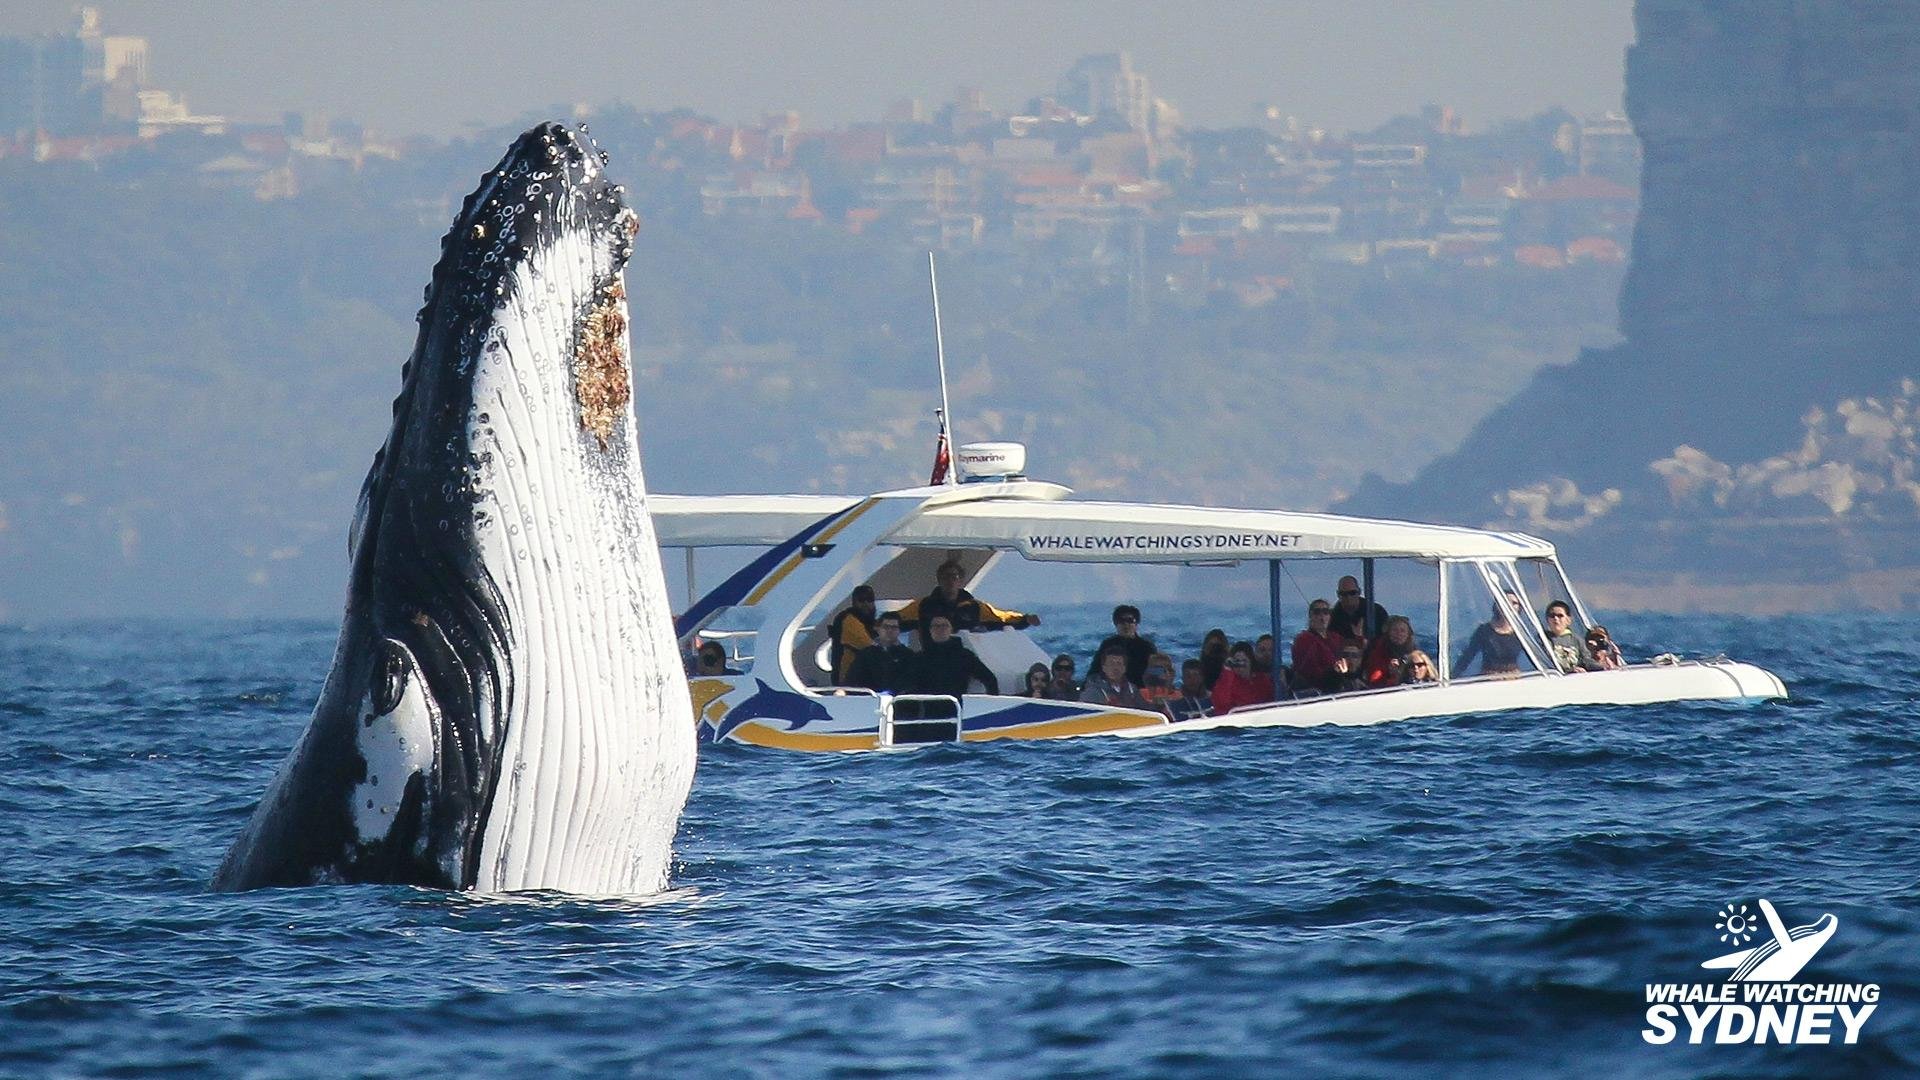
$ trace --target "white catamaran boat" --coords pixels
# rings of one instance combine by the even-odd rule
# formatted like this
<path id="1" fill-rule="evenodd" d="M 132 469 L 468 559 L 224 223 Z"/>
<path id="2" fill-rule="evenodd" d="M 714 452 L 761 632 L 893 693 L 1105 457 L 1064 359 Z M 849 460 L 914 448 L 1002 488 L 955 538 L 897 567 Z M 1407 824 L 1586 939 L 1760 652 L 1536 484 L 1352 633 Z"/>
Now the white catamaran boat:
<path id="1" fill-rule="evenodd" d="M 661 546 L 686 549 L 690 596 L 696 548 L 755 548 L 751 561 L 692 604 L 677 621 L 683 648 L 698 640 L 723 642 L 737 675 L 694 676 L 690 683 L 702 738 L 797 750 L 850 751 L 929 743 L 1108 735 L 1139 737 L 1215 727 L 1358 725 L 1410 718 L 1568 705 L 1634 705 L 1687 700 L 1756 701 L 1787 696 L 1781 680 L 1761 667 L 1725 660 L 1681 661 L 1669 656 L 1602 671 L 1562 672 L 1537 615 L 1553 599 L 1568 603 L 1581 637 L 1593 621 L 1563 574 L 1552 544 L 1521 534 L 1310 513 L 1077 500 L 1063 486 L 1024 478 L 1024 447 L 976 443 L 958 454 L 960 482 L 856 497 L 807 495 L 655 496 L 649 502 Z M 856 585 L 871 584 L 883 611 L 927 595 L 940 563 L 959 562 L 972 589 L 1007 555 L 1039 563 L 1215 566 L 1264 561 L 1269 569 L 1270 622 L 1283 644 L 1280 580 L 1285 566 L 1304 560 L 1346 560 L 1361 569 L 1370 603 L 1376 560 L 1421 568 L 1424 595 L 1388 605 L 1416 604 L 1434 620 L 1417 631 L 1439 668 L 1433 682 L 1330 695 L 1291 697 L 1218 715 L 1174 722 L 1160 712 L 996 694 L 888 694 L 835 686 L 826 663 L 828 624 Z M 1008 690 L 1022 689 L 1028 664 L 1048 658 L 1025 629 L 962 633 Z M 1517 671 L 1455 671 L 1452 661 L 1480 624 L 1494 622 L 1518 632 Z"/>

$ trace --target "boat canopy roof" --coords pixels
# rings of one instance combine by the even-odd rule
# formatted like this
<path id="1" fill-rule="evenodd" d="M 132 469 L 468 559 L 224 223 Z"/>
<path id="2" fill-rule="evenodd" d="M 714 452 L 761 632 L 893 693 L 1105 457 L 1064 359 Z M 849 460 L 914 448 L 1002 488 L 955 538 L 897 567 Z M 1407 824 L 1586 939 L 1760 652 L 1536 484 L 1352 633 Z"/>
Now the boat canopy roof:
<path id="1" fill-rule="evenodd" d="M 1008 549 L 1034 561 L 1181 564 L 1279 558 L 1547 558 L 1556 554 L 1552 544 L 1524 534 L 1326 514 L 1160 504 L 1066 500 L 1056 485 L 1033 485 L 1052 489 L 1009 499 L 982 492 L 976 497 L 945 501 L 929 488 L 930 505 L 903 521 L 880 541 L 893 546 Z M 648 499 L 662 546 L 771 546 L 786 540 L 823 517 L 859 504 L 859 497 L 802 495 L 659 496 Z"/>

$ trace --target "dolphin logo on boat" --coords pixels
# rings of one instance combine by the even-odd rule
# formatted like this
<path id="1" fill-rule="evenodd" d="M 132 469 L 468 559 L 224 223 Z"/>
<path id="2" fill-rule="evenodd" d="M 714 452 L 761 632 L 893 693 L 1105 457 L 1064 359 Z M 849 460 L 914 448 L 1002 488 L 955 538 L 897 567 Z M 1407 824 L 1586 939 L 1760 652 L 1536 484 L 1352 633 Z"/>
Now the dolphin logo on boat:
<path id="1" fill-rule="evenodd" d="M 756 678 L 757 692 L 730 710 L 715 729 L 712 741 L 719 742 L 746 721 L 768 719 L 786 721 L 788 731 L 797 730 L 814 721 L 832 719 L 829 711 L 820 704 L 800 694 L 773 689 L 767 682 Z"/>
<path id="2" fill-rule="evenodd" d="M 220 889 L 341 882 L 387 882 L 486 891 L 550 889 L 599 894 L 650 892 L 665 886 L 673 837 L 694 769 L 694 727 L 640 465 L 631 396 L 624 275 L 639 222 L 604 172 L 605 156 L 582 130 L 549 123 L 523 133 L 467 199 L 441 246 L 385 445 L 374 457 L 350 533 L 351 570 L 345 614 L 328 677 L 309 724 L 220 866 L 213 884 Z"/>
<path id="3" fill-rule="evenodd" d="M 1790 982 L 1837 931 L 1837 918 L 1828 912 L 1813 923 L 1788 929 L 1769 900 L 1761 899 L 1757 902 L 1775 939 L 1764 945 L 1723 955 L 1703 962 L 1702 969 L 1733 969 L 1727 981 L 1774 982 Z"/>

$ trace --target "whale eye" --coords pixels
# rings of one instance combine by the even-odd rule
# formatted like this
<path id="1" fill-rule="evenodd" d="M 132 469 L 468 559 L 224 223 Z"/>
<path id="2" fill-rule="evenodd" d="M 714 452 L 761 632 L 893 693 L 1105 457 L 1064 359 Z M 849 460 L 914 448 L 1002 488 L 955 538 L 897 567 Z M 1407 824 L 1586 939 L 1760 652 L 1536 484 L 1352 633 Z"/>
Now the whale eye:
<path id="1" fill-rule="evenodd" d="M 371 672 L 369 691 L 375 714 L 386 715 L 397 709 L 404 694 L 409 676 L 407 657 L 403 650 L 392 641 L 383 641 Z"/>

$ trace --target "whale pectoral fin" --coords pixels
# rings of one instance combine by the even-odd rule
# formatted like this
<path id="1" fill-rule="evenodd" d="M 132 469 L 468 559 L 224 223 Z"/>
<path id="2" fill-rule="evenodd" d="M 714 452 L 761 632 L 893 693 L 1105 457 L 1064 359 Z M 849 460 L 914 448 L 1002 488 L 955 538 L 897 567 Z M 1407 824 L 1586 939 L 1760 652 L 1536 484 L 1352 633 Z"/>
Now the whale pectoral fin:
<path id="1" fill-rule="evenodd" d="M 1739 968 L 1757 949 L 1747 949 L 1713 958 L 1701 963 L 1701 968 L 1713 970 Z"/>

